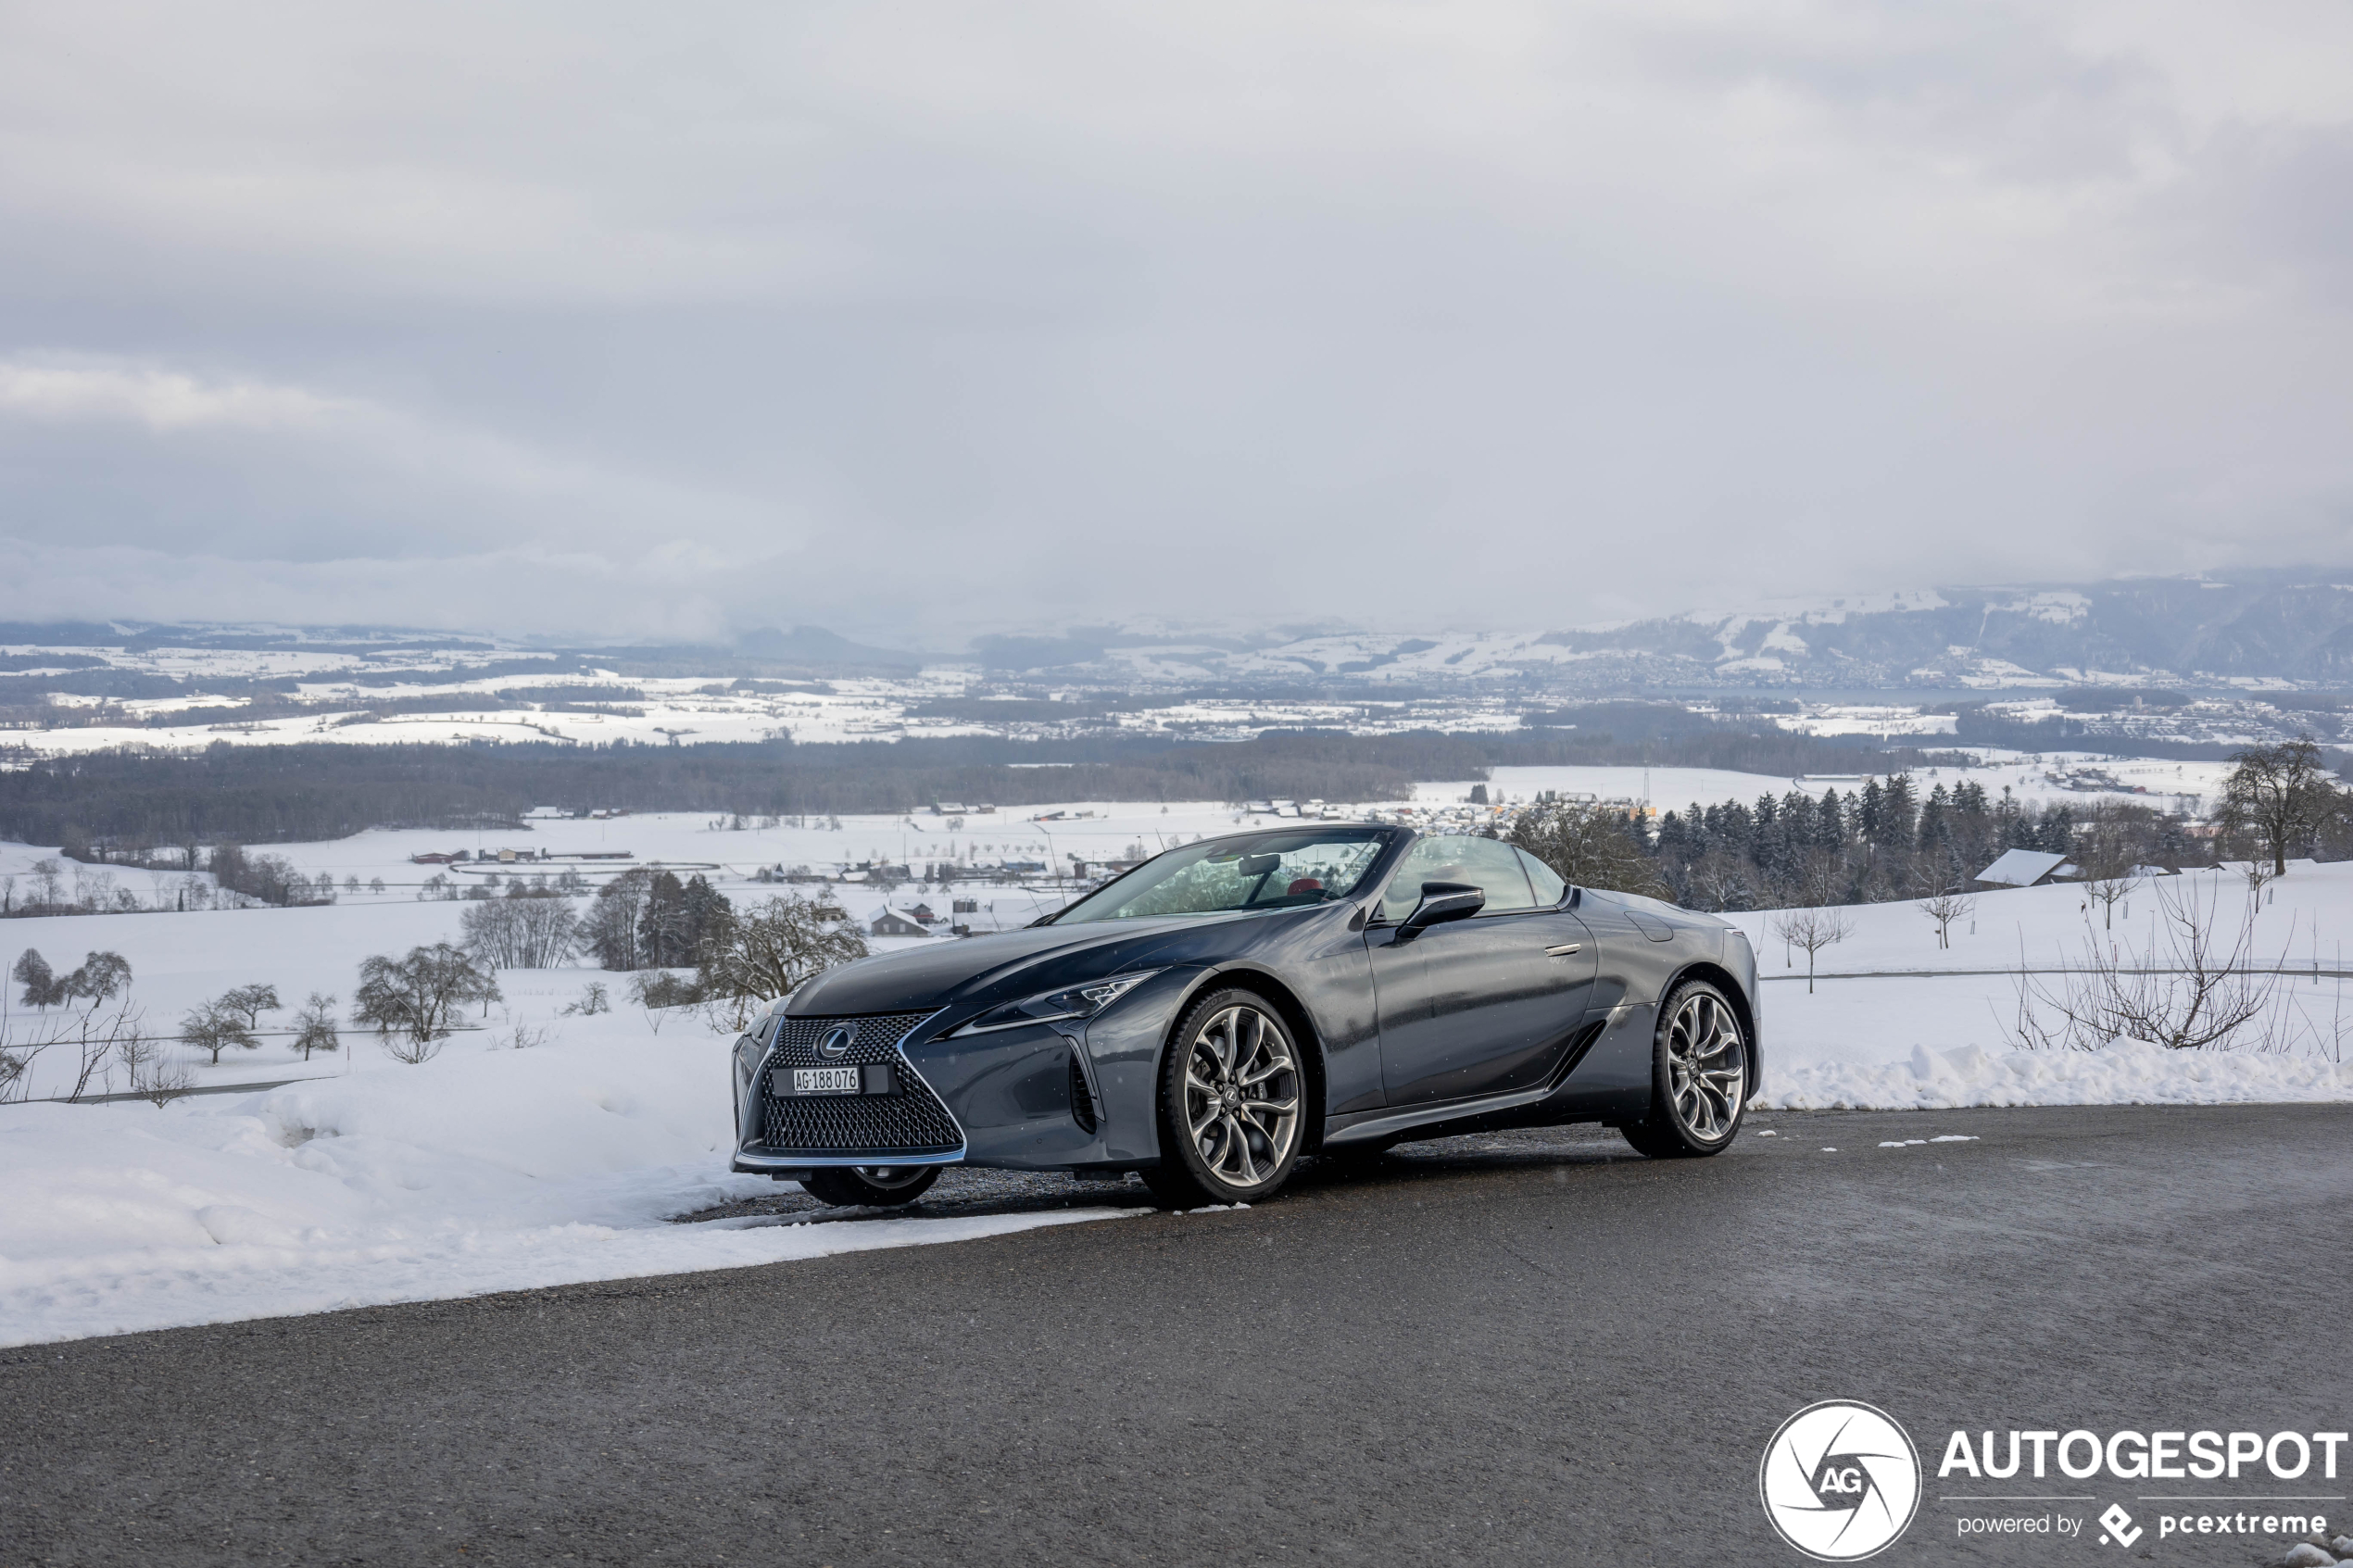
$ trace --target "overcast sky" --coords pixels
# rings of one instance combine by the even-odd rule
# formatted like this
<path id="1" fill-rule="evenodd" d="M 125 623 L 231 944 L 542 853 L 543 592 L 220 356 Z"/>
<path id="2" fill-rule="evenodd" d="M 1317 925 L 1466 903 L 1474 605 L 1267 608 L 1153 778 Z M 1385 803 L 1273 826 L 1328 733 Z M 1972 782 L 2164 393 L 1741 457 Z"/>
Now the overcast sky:
<path id="1" fill-rule="evenodd" d="M 1111 618 L 1534 629 L 1814 592 L 2353 559 L 2353 6 L 2336 3 L 1714 4 L 948 4 L 209 6 L 12 0 L 0 31 L 0 617 L 264 618 L 666 637 L 805 621 L 908 646 Z"/>

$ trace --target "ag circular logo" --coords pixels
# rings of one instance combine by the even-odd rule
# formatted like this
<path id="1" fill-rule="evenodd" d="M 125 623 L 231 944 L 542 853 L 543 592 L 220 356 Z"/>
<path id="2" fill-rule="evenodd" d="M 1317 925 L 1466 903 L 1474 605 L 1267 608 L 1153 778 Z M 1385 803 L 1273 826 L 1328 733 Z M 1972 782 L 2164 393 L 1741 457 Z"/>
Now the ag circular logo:
<path id="1" fill-rule="evenodd" d="M 829 1060 L 837 1060 L 848 1053 L 853 1039 L 852 1031 L 847 1027 L 837 1027 L 823 1037 L 817 1047 L 820 1054 Z"/>
<path id="2" fill-rule="evenodd" d="M 1869 1558 L 1896 1540 L 1910 1524 L 1919 1500 L 1922 1471 L 1916 1449 L 1901 1426 L 1876 1407 L 1834 1399 L 1808 1406 L 1783 1423 L 1768 1444 L 1759 1470 L 1760 1497 L 1768 1518 L 1781 1537 L 1799 1551 L 1818 1561 L 1843 1562 Z"/>

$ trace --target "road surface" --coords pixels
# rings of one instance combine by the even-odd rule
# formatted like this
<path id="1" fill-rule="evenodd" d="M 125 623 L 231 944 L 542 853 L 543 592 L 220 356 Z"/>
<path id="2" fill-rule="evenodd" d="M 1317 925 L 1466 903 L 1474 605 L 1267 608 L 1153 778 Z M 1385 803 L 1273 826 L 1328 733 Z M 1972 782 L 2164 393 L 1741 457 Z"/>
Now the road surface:
<path id="1" fill-rule="evenodd" d="M 1366 1170 L 1315 1169 L 1290 1196 L 1250 1210 L 1139 1218 L 774 1266 L 0 1351 L 0 1563 L 575 1564 L 1799 1563 L 1768 1529 L 1755 1492 L 1760 1452 L 1783 1418 L 1818 1399 L 1867 1399 L 1906 1424 L 1930 1469 L 1919 1517 L 1880 1562 L 2258 1562 L 2285 1542 L 2141 1537 L 2133 1550 L 2025 1537 L 1962 1544 L 1935 1465 L 1951 1429 L 2343 1428 L 2353 1409 L 2343 1308 L 2353 1181 L 2353 1111 L 2313 1106 L 1764 1115 L 1718 1160 L 1651 1164 L 1598 1129 L 1475 1138 L 1400 1150 Z M 2099 1481 L 2079 1515 L 2134 1500 L 2135 1483 Z M 1977 1141 L 1877 1147 L 1942 1134 Z"/>

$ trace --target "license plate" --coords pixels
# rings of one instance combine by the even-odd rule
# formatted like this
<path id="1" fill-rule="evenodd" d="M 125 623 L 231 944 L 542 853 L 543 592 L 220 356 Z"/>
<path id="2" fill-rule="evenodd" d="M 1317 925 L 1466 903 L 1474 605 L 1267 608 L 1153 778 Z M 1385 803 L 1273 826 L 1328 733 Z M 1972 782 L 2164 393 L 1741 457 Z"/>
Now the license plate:
<path id="1" fill-rule="evenodd" d="M 818 1094 L 859 1094 L 862 1089 L 861 1072 L 857 1066 L 833 1068 L 795 1068 L 791 1073 L 792 1092 L 797 1095 Z"/>

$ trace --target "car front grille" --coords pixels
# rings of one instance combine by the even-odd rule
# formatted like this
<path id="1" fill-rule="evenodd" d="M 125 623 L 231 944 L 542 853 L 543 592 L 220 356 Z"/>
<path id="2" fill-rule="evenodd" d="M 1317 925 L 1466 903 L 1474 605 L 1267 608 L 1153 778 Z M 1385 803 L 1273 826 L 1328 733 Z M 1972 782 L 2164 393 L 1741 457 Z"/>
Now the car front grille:
<path id="1" fill-rule="evenodd" d="M 894 1064 L 897 1092 L 887 1095 L 774 1096 L 764 1074 L 762 1084 L 762 1152 L 825 1154 L 861 1153 L 934 1154 L 953 1152 L 964 1144 L 961 1130 L 939 1099 L 897 1050 L 897 1045 L 928 1012 L 841 1018 L 786 1018 L 782 1020 L 770 1060 L 770 1072 L 802 1067 L 858 1066 L 884 1062 Z M 837 1027 L 851 1031 L 849 1047 L 838 1057 L 821 1056 L 817 1046 Z"/>

